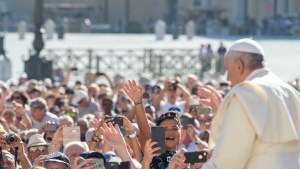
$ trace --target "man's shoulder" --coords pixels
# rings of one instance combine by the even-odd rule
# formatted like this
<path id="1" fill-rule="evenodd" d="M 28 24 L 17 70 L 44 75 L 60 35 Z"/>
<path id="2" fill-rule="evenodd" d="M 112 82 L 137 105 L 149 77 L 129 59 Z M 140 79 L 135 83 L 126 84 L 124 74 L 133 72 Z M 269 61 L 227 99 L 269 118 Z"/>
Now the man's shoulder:
<path id="1" fill-rule="evenodd" d="M 53 119 L 58 120 L 58 117 L 55 115 L 49 112 L 46 112 L 46 116 L 47 120 L 49 119 Z"/>

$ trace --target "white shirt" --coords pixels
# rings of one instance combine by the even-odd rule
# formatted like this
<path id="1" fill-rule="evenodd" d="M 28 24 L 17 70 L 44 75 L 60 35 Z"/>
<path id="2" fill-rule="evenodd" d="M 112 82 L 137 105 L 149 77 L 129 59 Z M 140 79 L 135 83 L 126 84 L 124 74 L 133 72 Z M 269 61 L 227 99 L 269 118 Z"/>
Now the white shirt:
<path id="1" fill-rule="evenodd" d="M 45 116 L 42 121 L 35 121 L 35 122 L 32 128 L 39 129 L 39 127 L 47 121 L 52 121 L 56 123 L 57 124 L 59 124 L 59 120 L 57 116 L 47 111 L 45 114 Z"/>
<path id="2" fill-rule="evenodd" d="M 193 142 L 192 142 L 187 146 L 189 147 L 184 146 L 186 145 L 182 143 L 178 148 L 177 150 L 179 151 L 184 148 L 185 150 L 186 148 L 187 152 L 194 152 L 201 151 L 197 145 L 198 144 L 196 144 Z"/>

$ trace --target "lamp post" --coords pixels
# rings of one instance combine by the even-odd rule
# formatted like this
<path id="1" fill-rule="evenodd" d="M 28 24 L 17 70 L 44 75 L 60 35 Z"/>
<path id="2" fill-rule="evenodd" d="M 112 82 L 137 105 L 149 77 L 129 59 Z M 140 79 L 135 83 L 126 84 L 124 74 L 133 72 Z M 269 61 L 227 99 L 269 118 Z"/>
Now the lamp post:
<path id="1" fill-rule="evenodd" d="M 36 0 L 35 3 L 34 19 L 35 29 L 35 35 L 33 43 L 33 47 L 35 51 L 35 53 L 34 54 L 30 56 L 29 60 L 25 61 L 25 71 L 28 75 L 29 80 L 30 79 L 34 79 L 41 80 L 45 78 L 51 78 L 52 76 L 52 61 L 47 61 L 41 58 L 40 54 L 42 50 L 44 47 L 44 43 L 42 35 L 43 34 L 41 29 L 44 21 L 43 16 L 43 0 Z"/>
<path id="2" fill-rule="evenodd" d="M 129 22 L 130 18 L 130 0 L 125 0 L 125 32 L 128 33 L 129 31 L 129 24 L 130 20 Z"/>
<path id="3" fill-rule="evenodd" d="M 169 19 L 170 17 L 169 23 L 171 27 L 171 34 L 173 35 L 173 39 L 178 39 L 179 35 L 178 20 L 178 0 L 169 0 Z"/>

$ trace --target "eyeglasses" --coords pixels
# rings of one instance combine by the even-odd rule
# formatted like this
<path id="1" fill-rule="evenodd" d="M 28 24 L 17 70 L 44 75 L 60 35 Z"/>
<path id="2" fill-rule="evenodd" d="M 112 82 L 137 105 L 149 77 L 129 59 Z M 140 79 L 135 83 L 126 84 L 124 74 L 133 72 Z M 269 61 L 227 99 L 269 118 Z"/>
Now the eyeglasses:
<path id="1" fill-rule="evenodd" d="M 22 98 L 19 96 L 12 96 L 11 99 L 13 100 L 15 99 L 18 100 Z"/>
<path id="2" fill-rule="evenodd" d="M 30 153 L 34 153 L 38 150 L 40 152 L 45 152 L 47 150 L 47 146 L 33 146 L 35 147 L 30 147 L 29 150 Z"/>

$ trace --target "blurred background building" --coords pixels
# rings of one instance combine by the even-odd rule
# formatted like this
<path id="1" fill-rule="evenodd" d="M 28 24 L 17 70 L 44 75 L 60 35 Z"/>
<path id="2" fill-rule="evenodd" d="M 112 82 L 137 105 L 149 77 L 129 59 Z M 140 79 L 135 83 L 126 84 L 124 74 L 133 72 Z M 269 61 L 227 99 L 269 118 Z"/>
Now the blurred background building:
<path id="1" fill-rule="evenodd" d="M 45 15 L 45 19 L 51 18 L 57 23 L 64 22 L 67 26 L 69 32 L 78 32 L 82 31 L 82 25 L 88 20 L 91 24 L 91 32 L 109 32 L 148 33 L 153 32 L 154 23 L 159 19 L 164 20 L 168 25 L 175 20 L 179 28 L 183 31 L 185 23 L 189 20 L 193 20 L 196 24 L 196 28 L 197 34 L 254 34 L 258 33 L 263 34 L 288 34 L 295 30 L 294 26 L 299 26 L 300 0 L 121 0 L 48 0 L 44 0 Z M 0 0 L 1 17 L 5 16 L 6 31 L 16 31 L 17 24 L 22 20 L 26 21 L 31 25 L 33 16 L 34 0 Z M 288 31 L 280 31 L 284 27 Z"/>

